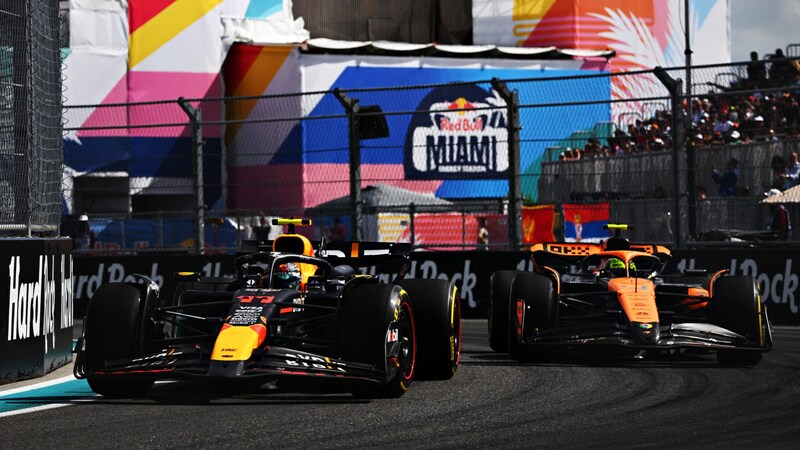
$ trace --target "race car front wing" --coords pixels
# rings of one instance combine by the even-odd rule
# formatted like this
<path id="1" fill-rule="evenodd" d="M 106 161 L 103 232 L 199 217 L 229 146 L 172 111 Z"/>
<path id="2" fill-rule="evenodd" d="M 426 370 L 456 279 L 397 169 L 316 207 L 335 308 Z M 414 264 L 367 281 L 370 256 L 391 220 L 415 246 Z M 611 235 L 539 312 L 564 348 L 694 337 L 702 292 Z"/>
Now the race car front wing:
<path id="1" fill-rule="evenodd" d="M 152 377 L 160 379 L 195 379 L 200 378 L 233 379 L 269 379 L 283 377 L 305 377 L 356 382 L 377 383 L 385 382 L 386 374 L 383 368 L 366 364 L 350 362 L 283 347 L 269 347 L 254 353 L 250 359 L 245 361 L 216 361 L 210 359 L 210 351 L 198 345 L 187 345 L 172 347 L 159 352 L 137 358 L 105 361 L 104 370 L 88 370 L 80 351 L 77 357 L 74 372 L 75 378 L 102 377 Z"/>

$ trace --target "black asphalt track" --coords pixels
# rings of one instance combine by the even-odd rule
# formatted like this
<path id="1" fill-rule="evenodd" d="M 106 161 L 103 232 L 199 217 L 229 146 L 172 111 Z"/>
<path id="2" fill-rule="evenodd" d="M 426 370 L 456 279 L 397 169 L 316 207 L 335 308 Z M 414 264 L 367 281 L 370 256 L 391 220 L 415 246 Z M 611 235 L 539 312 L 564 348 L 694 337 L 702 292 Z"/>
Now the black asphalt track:
<path id="1" fill-rule="evenodd" d="M 463 358 L 457 375 L 450 381 L 416 382 L 405 396 L 399 399 L 364 401 L 347 394 L 298 394 L 265 387 L 249 393 L 224 392 L 201 385 L 174 383 L 156 385 L 147 398 L 134 400 L 108 400 L 97 397 L 66 398 L 73 406 L 0 418 L 0 441 L 3 448 L 223 448 L 246 447 L 281 448 L 444 448 L 798 448 L 800 444 L 800 328 L 781 327 L 775 330 L 775 348 L 755 367 L 720 367 L 712 355 L 701 355 L 674 361 L 639 361 L 565 360 L 538 365 L 521 364 L 488 349 L 485 320 L 464 321 Z M 45 404 L 55 399 L 28 397 L 30 404 Z"/>

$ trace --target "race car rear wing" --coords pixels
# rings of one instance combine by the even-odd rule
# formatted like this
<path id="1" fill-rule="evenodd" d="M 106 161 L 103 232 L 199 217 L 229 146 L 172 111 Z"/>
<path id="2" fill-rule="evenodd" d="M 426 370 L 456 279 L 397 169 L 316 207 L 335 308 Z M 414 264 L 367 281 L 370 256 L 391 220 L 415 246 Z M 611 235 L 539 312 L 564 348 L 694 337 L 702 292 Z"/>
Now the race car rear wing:
<path id="1" fill-rule="evenodd" d="M 606 251 L 607 250 L 602 244 L 588 243 L 550 242 L 552 243 L 540 243 L 534 244 L 531 248 L 532 253 L 531 258 L 536 266 L 540 268 L 547 266 L 553 267 L 566 264 L 568 265 L 577 263 L 585 257 Z M 650 254 L 659 257 L 665 264 L 671 257 L 671 252 L 667 247 L 649 244 L 630 244 L 628 250 Z"/>

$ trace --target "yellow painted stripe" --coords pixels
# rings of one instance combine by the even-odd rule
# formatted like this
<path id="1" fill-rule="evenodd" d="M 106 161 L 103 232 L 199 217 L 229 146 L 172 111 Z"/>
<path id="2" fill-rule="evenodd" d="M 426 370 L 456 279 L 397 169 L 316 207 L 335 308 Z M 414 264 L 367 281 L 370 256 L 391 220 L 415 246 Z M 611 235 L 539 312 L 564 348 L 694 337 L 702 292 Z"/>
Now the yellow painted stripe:
<path id="1" fill-rule="evenodd" d="M 456 303 L 458 300 L 456 297 L 457 288 L 453 287 L 451 298 L 451 302 L 450 323 L 451 328 L 452 330 L 455 326 L 455 317 Z"/>
<path id="2" fill-rule="evenodd" d="M 548 11 L 552 8 L 556 1 L 557 0 L 514 0 L 513 13 L 512 20 L 516 21 L 529 20 L 535 20 L 544 18 Z"/>
<path id="3" fill-rule="evenodd" d="M 757 312 L 759 327 L 759 346 L 764 347 L 765 341 L 763 330 L 762 313 L 761 314 L 762 307 L 760 294 L 756 287 L 757 297 Z"/>
<path id="4" fill-rule="evenodd" d="M 287 46 L 283 47 L 265 47 L 261 49 L 259 54 L 243 78 L 233 91 L 231 95 L 235 97 L 242 96 L 246 97 L 263 95 L 267 88 L 283 65 L 294 47 Z M 246 100 L 228 101 L 227 106 L 228 120 L 242 120 L 247 119 L 259 100 Z M 240 123 L 234 123 L 227 128 L 227 142 L 232 142 L 241 127 Z"/>
<path id="5" fill-rule="evenodd" d="M 180 33 L 217 6 L 225 0 L 178 0 L 141 26 L 130 36 L 129 67 L 132 69 Z M 185 51 L 201 52 L 207 49 L 193 48 Z"/>

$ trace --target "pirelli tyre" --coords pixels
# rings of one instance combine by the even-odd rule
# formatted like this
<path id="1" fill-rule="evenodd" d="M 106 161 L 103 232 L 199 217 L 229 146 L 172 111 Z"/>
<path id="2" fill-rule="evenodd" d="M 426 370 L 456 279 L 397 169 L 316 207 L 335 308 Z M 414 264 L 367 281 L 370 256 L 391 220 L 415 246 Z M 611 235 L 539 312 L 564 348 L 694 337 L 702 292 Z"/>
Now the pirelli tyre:
<path id="1" fill-rule="evenodd" d="M 460 359 L 461 335 L 461 322 L 460 301 L 457 288 L 453 282 L 444 280 L 406 279 L 398 283 L 408 294 L 414 314 L 417 336 L 417 379 L 442 380 L 450 379 L 456 374 Z"/>
<path id="2" fill-rule="evenodd" d="M 713 319 L 715 324 L 746 337 L 754 346 L 765 347 L 767 337 L 765 331 L 766 325 L 757 285 L 751 276 L 724 276 L 715 280 L 712 292 L 713 312 Z M 756 365 L 762 359 L 762 353 L 756 350 L 738 349 L 717 350 L 717 359 L 721 364 L 730 365 Z"/>
<path id="3" fill-rule="evenodd" d="M 83 340 L 84 350 L 84 361 L 88 384 L 94 392 L 107 397 L 118 398 L 140 397 L 146 395 L 154 382 L 152 378 L 126 378 L 113 375 L 91 375 L 105 371 L 105 362 L 109 360 L 129 358 L 139 356 L 144 337 L 140 335 L 141 329 L 142 291 L 134 286 L 122 283 L 108 283 L 100 286 L 91 299 L 87 307 Z"/>
<path id="4" fill-rule="evenodd" d="M 488 309 L 488 330 L 490 347 L 495 351 L 500 352 L 508 352 L 509 323 L 509 316 L 508 312 L 511 284 L 514 278 L 520 272 L 511 270 L 493 272 L 490 281 L 490 301 Z"/>
<path id="5" fill-rule="evenodd" d="M 358 386 L 353 389 L 353 394 L 360 397 L 375 398 L 400 397 L 406 392 L 415 376 L 417 343 L 414 317 L 408 295 L 400 286 L 374 283 L 355 286 L 344 293 L 338 320 L 338 342 L 340 358 L 347 361 L 369 364 L 386 373 L 385 383 Z"/>
<path id="6" fill-rule="evenodd" d="M 548 356 L 547 352 L 535 347 L 525 347 L 524 341 L 554 326 L 556 302 L 552 281 L 544 276 L 528 272 L 520 272 L 513 280 L 510 291 L 510 302 L 508 310 L 509 323 L 508 340 L 509 352 L 513 358 L 519 361 L 532 362 L 545 360 Z"/>

